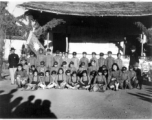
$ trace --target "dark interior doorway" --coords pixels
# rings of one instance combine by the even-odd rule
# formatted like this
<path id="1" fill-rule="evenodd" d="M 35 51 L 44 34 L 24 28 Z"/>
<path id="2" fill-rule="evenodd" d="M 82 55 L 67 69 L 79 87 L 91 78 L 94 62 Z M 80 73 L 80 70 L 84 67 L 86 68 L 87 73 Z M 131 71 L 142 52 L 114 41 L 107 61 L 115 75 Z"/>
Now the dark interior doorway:
<path id="1" fill-rule="evenodd" d="M 66 52 L 66 35 L 63 33 L 53 33 L 53 53 L 54 53 L 58 50 L 62 52 Z"/>

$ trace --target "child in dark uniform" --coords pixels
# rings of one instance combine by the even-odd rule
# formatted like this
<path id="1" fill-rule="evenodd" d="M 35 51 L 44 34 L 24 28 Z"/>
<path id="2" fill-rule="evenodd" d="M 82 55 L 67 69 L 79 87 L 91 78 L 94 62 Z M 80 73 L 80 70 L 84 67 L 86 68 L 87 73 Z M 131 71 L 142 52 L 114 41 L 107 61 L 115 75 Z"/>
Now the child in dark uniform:
<path id="1" fill-rule="evenodd" d="M 71 84 L 71 71 L 70 70 L 66 70 L 65 75 L 66 73 L 66 86 L 67 88 L 71 88 L 72 89 L 73 88 Z"/>
<path id="2" fill-rule="evenodd" d="M 107 84 L 106 79 L 104 75 L 102 75 L 102 71 L 98 71 L 98 73 L 96 77 L 95 78 L 93 90 L 95 92 L 104 92 L 106 90 L 107 86 Z"/>
<path id="3" fill-rule="evenodd" d="M 33 72 L 30 68 L 29 70 L 28 81 L 28 83 L 32 83 L 33 77 Z"/>
<path id="4" fill-rule="evenodd" d="M 71 80 L 69 81 L 69 85 L 70 85 L 72 89 L 77 89 L 79 87 L 78 83 L 78 79 L 76 71 L 74 71 L 71 75 Z"/>
<path id="5" fill-rule="evenodd" d="M 119 82 L 119 87 L 120 89 L 124 89 L 128 88 L 131 89 L 131 86 L 129 80 L 129 76 L 127 70 L 127 68 L 126 67 L 122 67 L 122 70 Z"/>
<path id="6" fill-rule="evenodd" d="M 89 75 L 88 75 L 86 70 L 85 69 L 82 73 L 82 77 L 80 79 L 79 84 L 79 88 L 84 89 L 89 89 L 90 87 L 90 83 L 91 81 Z"/>
<path id="7" fill-rule="evenodd" d="M 62 68 L 59 68 L 57 78 L 57 84 L 56 88 L 61 89 L 63 89 L 65 87 L 66 83 L 66 77 Z"/>
<path id="8" fill-rule="evenodd" d="M 50 83 L 50 71 L 48 69 L 45 73 L 45 88 L 49 88 L 48 87 Z"/>
<path id="9" fill-rule="evenodd" d="M 94 60 L 92 60 L 91 63 L 91 65 L 88 69 L 88 74 L 89 74 L 93 71 L 98 71 L 98 69 L 96 65 L 96 61 Z"/>
<path id="10" fill-rule="evenodd" d="M 59 62 L 55 61 L 53 67 L 51 67 L 50 71 L 53 72 L 51 71 L 56 71 L 57 74 L 59 67 L 58 68 L 58 63 Z"/>
<path id="11" fill-rule="evenodd" d="M 141 75 L 141 71 L 138 67 L 138 63 L 137 62 L 134 66 L 134 71 L 136 72 L 136 76 L 138 81 L 138 83 L 136 83 L 135 87 L 137 88 L 139 84 L 139 89 L 142 89 L 143 79 L 143 77 Z"/>

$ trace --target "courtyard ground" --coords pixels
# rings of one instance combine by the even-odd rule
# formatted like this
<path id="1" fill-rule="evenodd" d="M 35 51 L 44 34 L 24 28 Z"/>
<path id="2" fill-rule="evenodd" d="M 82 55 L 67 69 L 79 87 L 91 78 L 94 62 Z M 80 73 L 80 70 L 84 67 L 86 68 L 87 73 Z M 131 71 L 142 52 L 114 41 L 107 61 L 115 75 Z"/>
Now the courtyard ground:
<path id="1" fill-rule="evenodd" d="M 126 119 L 124 118 L 137 119 L 144 118 L 144 119 L 148 118 L 152 118 L 152 87 L 150 84 L 144 85 L 142 90 L 137 89 L 129 90 L 120 90 L 116 92 L 108 90 L 104 93 L 98 92 L 89 92 L 85 90 L 70 90 L 66 89 L 62 90 L 55 89 L 47 90 L 49 89 L 44 90 L 40 89 L 35 91 L 21 91 L 21 89 L 17 89 L 16 85 L 10 85 L 10 80 L 1 80 L 0 83 L 0 118 L 45 118 L 70 119 L 75 118 L 79 119 L 94 118 L 98 119 L 98 118 L 102 119 L 107 118 L 119 118 Z"/>

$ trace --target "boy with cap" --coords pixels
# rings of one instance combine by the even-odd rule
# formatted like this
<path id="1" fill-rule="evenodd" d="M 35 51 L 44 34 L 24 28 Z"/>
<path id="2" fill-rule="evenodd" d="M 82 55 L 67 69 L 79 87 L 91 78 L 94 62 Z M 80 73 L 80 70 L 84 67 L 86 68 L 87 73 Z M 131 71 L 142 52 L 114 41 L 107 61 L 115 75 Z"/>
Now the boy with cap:
<path id="1" fill-rule="evenodd" d="M 45 64 L 45 63 L 46 62 L 42 61 L 41 60 L 40 65 L 38 68 L 38 72 L 43 72 L 45 74 L 46 69 Z"/>
<path id="2" fill-rule="evenodd" d="M 53 67 L 52 66 L 50 70 L 52 74 L 52 71 L 56 71 L 57 74 L 59 67 L 58 68 L 58 63 L 59 62 L 55 61 Z"/>
<path id="3" fill-rule="evenodd" d="M 128 87 L 130 89 L 131 89 L 131 85 L 129 80 L 129 76 L 127 70 L 127 68 L 126 67 L 122 67 L 122 70 L 119 81 L 119 87 L 122 89 L 126 89 Z"/>
<path id="4" fill-rule="evenodd" d="M 72 60 L 69 65 L 68 71 L 69 70 L 70 70 L 72 74 L 74 71 L 77 71 L 75 67 L 74 66 L 74 62 Z"/>
<path id="5" fill-rule="evenodd" d="M 116 62 L 118 66 L 120 70 L 121 70 L 123 66 L 123 62 L 121 58 L 121 53 L 117 53 L 117 59 L 115 60 L 115 64 Z"/>
<path id="6" fill-rule="evenodd" d="M 30 68 L 33 64 L 34 65 L 36 66 L 37 58 L 35 57 L 33 52 L 30 52 L 30 56 L 27 60 L 27 62 Z"/>
<path id="7" fill-rule="evenodd" d="M 41 72 L 39 72 L 39 79 L 40 83 L 39 81 L 38 87 L 45 89 L 46 85 L 45 84 L 45 75 L 44 77 L 45 73 Z"/>
<path id="8" fill-rule="evenodd" d="M 42 48 L 39 49 L 39 54 L 37 54 L 37 67 L 40 66 L 40 62 L 43 61 L 46 63 L 46 55 L 45 57 L 44 52 Z"/>
<path id="9" fill-rule="evenodd" d="M 46 60 L 46 65 L 47 69 L 50 69 L 53 65 L 53 55 L 51 53 L 51 49 L 47 49 Z"/>
<path id="10" fill-rule="evenodd" d="M 79 67 L 79 59 L 76 57 L 77 53 L 75 52 L 73 52 L 73 58 L 71 58 L 71 60 L 74 64 L 74 66 L 76 69 L 77 71 Z"/>
<path id="11" fill-rule="evenodd" d="M 108 70 L 111 71 L 111 69 L 114 62 L 115 64 L 115 60 L 112 56 L 112 52 L 110 51 L 108 51 L 108 56 L 105 61 L 105 65 L 106 65 Z"/>
<path id="12" fill-rule="evenodd" d="M 68 52 L 65 52 L 64 55 L 64 59 L 63 57 L 62 61 L 66 61 L 67 63 L 66 67 L 67 66 L 68 67 L 71 60 L 70 59 L 69 57 L 68 59 Z"/>
<path id="13" fill-rule="evenodd" d="M 53 60 L 54 62 L 57 61 L 58 62 L 58 66 L 61 67 L 62 61 L 62 57 L 58 54 L 60 53 L 58 49 L 56 52 L 56 54 L 53 59 L 55 60 Z"/>
<path id="14" fill-rule="evenodd" d="M 9 68 L 10 75 L 11 79 L 11 84 L 13 85 L 15 81 L 13 80 L 15 80 L 14 77 L 15 73 L 17 69 L 17 66 L 19 62 L 19 57 L 16 53 L 15 55 L 15 49 L 13 48 L 11 48 L 10 52 L 11 50 L 11 53 L 8 58 Z"/>
<path id="15" fill-rule="evenodd" d="M 94 52 L 92 52 L 92 58 L 90 60 L 90 64 L 93 59 L 95 61 L 95 65 L 98 70 L 98 59 L 96 57 L 96 53 Z"/>
<path id="16" fill-rule="evenodd" d="M 83 56 L 80 60 L 79 65 L 81 65 L 81 63 L 85 63 L 85 67 L 88 68 L 89 60 L 90 59 L 86 58 L 87 53 L 85 52 L 82 53 Z"/>
<path id="17" fill-rule="evenodd" d="M 27 60 L 27 57 L 25 52 L 23 51 L 21 52 L 20 61 L 24 59 L 25 60 Z"/>
<path id="18" fill-rule="evenodd" d="M 130 55 L 130 59 L 129 66 L 134 66 L 134 64 L 139 63 L 138 53 L 137 55 L 136 51 L 136 47 L 134 46 L 132 46 Z"/>
<path id="19" fill-rule="evenodd" d="M 98 66 L 99 68 L 103 66 L 104 64 L 105 66 L 105 58 L 103 58 L 104 54 L 105 53 L 100 53 L 99 56 L 100 54 L 100 58 L 98 60 Z"/>
<path id="20" fill-rule="evenodd" d="M 128 70 L 129 79 L 131 86 L 134 88 L 136 84 L 138 84 L 137 78 L 136 77 L 136 73 L 133 69 L 133 66 L 129 66 L 129 72 Z"/>
<path id="21" fill-rule="evenodd" d="M 134 66 L 134 70 L 136 73 L 136 75 L 138 82 L 135 86 L 137 88 L 139 84 L 139 89 L 142 89 L 143 79 L 143 77 L 141 75 L 141 71 L 138 67 L 138 63 L 135 63 Z"/>

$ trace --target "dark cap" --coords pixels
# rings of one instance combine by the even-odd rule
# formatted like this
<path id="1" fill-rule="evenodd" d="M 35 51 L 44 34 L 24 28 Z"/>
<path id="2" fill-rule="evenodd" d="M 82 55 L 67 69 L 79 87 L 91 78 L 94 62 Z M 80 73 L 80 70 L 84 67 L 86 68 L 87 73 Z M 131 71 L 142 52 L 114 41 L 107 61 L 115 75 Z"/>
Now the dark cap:
<path id="1" fill-rule="evenodd" d="M 41 60 L 40 65 L 44 65 L 45 63 L 46 62 L 42 61 Z"/>
<path id="2" fill-rule="evenodd" d="M 59 54 L 61 52 L 58 50 L 57 49 L 56 54 Z"/>
<path id="3" fill-rule="evenodd" d="M 58 62 L 56 61 L 55 60 L 54 65 L 58 65 Z"/>
<path id="4" fill-rule="evenodd" d="M 77 53 L 75 52 L 71 53 L 74 55 L 77 55 Z"/>
<path id="5" fill-rule="evenodd" d="M 66 70 L 66 73 L 71 73 L 71 70 Z"/>
<path id="6" fill-rule="evenodd" d="M 108 51 L 108 54 L 112 54 L 112 52 L 110 51 Z"/>
<path id="7" fill-rule="evenodd" d="M 131 49 L 132 50 L 136 49 L 136 47 L 134 46 L 132 46 Z"/>
<path id="8" fill-rule="evenodd" d="M 126 71 L 128 69 L 125 67 L 126 66 L 122 67 L 122 71 Z"/>
<path id="9" fill-rule="evenodd" d="M 84 66 L 85 64 L 85 62 L 83 62 L 82 61 L 81 66 Z"/>
<path id="10" fill-rule="evenodd" d="M 35 67 L 35 65 L 31 65 L 31 69 L 33 67 Z"/>
<path id="11" fill-rule="evenodd" d="M 96 55 L 96 53 L 94 52 L 92 52 L 92 55 Z"/>
<path id="12" fill-rule="evenodd" d="M 100 56 L 104 56 L 104 52 L 103 54 L 101 51 Z"/>
<path id="13" fill-rule="evenodd" d="M 50 73 L 50 70 L 46 70 L 45 73 L 48 72 Z"/>
<path id="14" fill-rule="evenodd" d="M 22 64 L 18 64 L 17 66 L 21 66 L 22 68 Z"/>
<path id="15" fill-rule="evenodd" d="M 44 74 L 45 73 L 41 72 L 40 71 L 39 76 L 44 76 Z"/>
<path id="16" fill-rule="evenodd" d="M 32 52 L 30 52 L 30 55 L 34 55 L 34 53 Z"/>
<path id="17" fill-rule="evenodd" d="M 51 52 L 51 49 L 47 49 L 47 52 Z"/>
<path id="18" fill-rule="evenodd" d="M 94 70 L 90 72 L 90 75 L 92 75 L 96 74 L 96 71 Z"/>
<path id="19" fill-rule="evenodd" d="M 13 46 L 10 51 L 15 50 L 15 48 Z"/>
<path id="20" fill-rule="evenodd" d="M 39 48 L 39 51 L 43 51 L 43 48 Z"/>
<path id="21" fill-rule="evenodd" d="M 129 66 L 129 69 L 133 69 L 133 66 Z"/>
<path id="22" fill-rule="evenodd" d="M 56 74 L 57 73 L 54 69 L 51 73 L 52 74 Z"/>
<path id="23" fill-rule="evenodd" d="M 88 55 L 86 54 L 88 53 L 84 52 L 81 54 L 85 54 Z"/>
<path id="24" fill-rule="evenodd" d="M 63 60 L 62 65 L 66 65 L 67 63 L 68 62 L 64 61 Z"/>
<path id="25" fill-rule="evenodd" d="M 69 63 L 74 65 L 74 62 L 72 61 Z"/>

